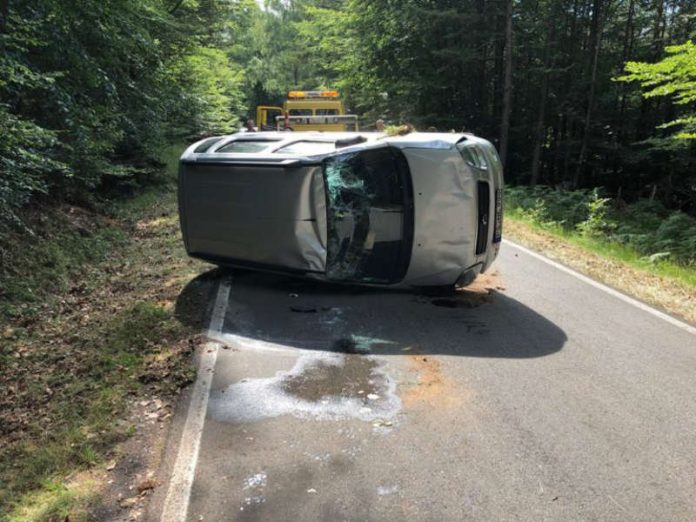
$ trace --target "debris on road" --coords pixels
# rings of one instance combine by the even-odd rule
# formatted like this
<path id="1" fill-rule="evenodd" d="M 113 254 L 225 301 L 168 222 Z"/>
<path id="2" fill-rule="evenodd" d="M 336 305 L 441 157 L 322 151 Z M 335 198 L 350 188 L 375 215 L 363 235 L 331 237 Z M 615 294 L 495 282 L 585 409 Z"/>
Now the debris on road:
<path id="1" fill-rule="evenodd" d="M 257 488 L 262 488 L 266 487 L 267 483 L 267 474 L 264 472 L 260 472 L 245 479 L 243 489 L 245 490 Z"/>
<path id="2" fill-rule="evenodd" d="M 454 407 L 461 403 L 466 395 L 458 389 L 455 383 L 443 375 L 440 362 L 434 357 L 427 357 L 417 354 L 408 355 L 411 369 L 418 374 L 416 384 L 406 389 L 402 396 L 403 403 L 406 408 L 427 407 L 437 407 L 438 409 Z"/>
<path id="3" fill-rule="evenodd" d="M 148 478 L 139 483 L 137 487 L 137 492 L 141 495 L 152 490 L 158 486 L 159 484 L 157 481 L 151 478 Z"/>
<path id="4" fill-rule="evenodd" d="M 298 313 L 315 313 L 319 312 L 319 307 L 313 304 L 297 304 L 290 306 L 290 311 Z M 297 294 L 290 294 L 291 296 Z M 323 312 L 326 309 L 322 309 Z"/>

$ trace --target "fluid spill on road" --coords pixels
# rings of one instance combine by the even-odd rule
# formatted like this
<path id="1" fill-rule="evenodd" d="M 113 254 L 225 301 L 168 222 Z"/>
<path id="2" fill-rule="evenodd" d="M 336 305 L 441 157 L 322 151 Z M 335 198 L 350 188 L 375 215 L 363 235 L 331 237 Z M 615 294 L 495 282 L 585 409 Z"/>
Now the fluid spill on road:
<path id="1" fill-rule="evenodd" d="M 326 364 L 323 360 L 311 367 L 306 368 L 302 374 L 290 376 L 282 382 L 282 387 L 287 393 L 305 400 L 315 402 L 332 397 L 352 397 L 359 398 L 364 401 L 369 401 L 368 396 L 378 395 L 382 388 L 373 372 L 377 367 L 377 363 L 374 359 L 356 356 L 346 356 L 343 365 Z"/>
<path id="2" fill-rule="evenodd" d="M 243 380 L 210 394 L 209 414 L 217 420 L 232 422 L 251 422 L 267 418 L 289 415 L 302 418 L 313 417 L 322 420 L 338 420 L 352 417 L 368 422 L 394 418 L 401 408 L 401 402 L 396 393 L 396 383 L 385 371 L 383 365 L 373 357 L 348 354 L 319 352 L 300 356 L 291 370 L 276 373 L 275 377 Z"/>
<path id="3" fill-rule="evenodd" d="M 440 362 L 433 357 L 414 354 L 408 357 L 410 368 L 417 374 L 417 381 L 412 385 L 406 388 L 403 394 L 403 404 L 406 409 L 426 408 L 431 409 L 447 409 L 459 406 L 468 398 L 468 394 L 442 373 Z"/>
<path id="4" fill-rule="evenodd" d="M 463 288 L 457 289 L 452 295 L 432 299 L 431 303 L 436 306 L 448 308 L 475 308 L 487 303 L 491 302 L 496 292 L 504 290 L 500 275 L 497 271 L 490 273 L 480 274 L 471 284 Z"/>

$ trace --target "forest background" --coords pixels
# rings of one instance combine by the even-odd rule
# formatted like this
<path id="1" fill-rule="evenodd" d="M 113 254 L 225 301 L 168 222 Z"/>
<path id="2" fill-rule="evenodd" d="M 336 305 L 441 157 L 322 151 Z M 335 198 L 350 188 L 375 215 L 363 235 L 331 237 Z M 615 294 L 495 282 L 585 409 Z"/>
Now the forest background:
<path id="1" fill-rule="evenodd" d="M 0 0 L 0 241 L 0 254 L 7 254 L 7 238 L 31 231 L 31 217 L 56 204 L 68 203 L 96 208 L 105 201 L 128 195 L 157 180 L 160 169 L 156 158 L 166 144 L 236 130 L 257 104 L 278 104 L 291 89 L 337 88 L 366 129 L 379 117 L 393 124 L 409 122 L 420 128 L 474 132 L 495 142 L 506 167 L 509 209 L 535 222 L 607 237 L 658 259 L 666 257 L 693 267 L 696 244 L 696 36 L 696 0 L 273 0 L 259 3 L 253 0 Z"/>

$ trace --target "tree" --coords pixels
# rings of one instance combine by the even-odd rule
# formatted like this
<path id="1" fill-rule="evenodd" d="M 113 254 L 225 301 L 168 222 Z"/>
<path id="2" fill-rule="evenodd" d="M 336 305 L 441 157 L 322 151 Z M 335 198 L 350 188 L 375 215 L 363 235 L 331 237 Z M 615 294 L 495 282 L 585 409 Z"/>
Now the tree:
<path id="1" fill-rule="evenodd" d="M 233 44 L 237 34 L 234 17 L 245 2 L 223 2 L 204 0 L 174 3 L 161 0 L 84 0 L 77 2 L 70 0 L 2 0 L 0 6 L 0 128 L 3 138 L 0 148 L 0 225 L 18 222 L 18 209 L 38 195 L 47 194 L 58 200 L 95 201 L 104 197 L 107 187 L 119 190 L 136 186 L 150 179 L 152 162 L 162 144 L 171 139 L 230 130 L 238 112 L 244 111 L 240 82 L 240 67 L 231 64 L 224 49 Z"/>
<path id="2" fill-rule="evenodd" d="M 655 63 L 638 62 L 632 61 L 626 63 L 625 68 L 626 74 L 617 78 L 620 81 L 629 82 L 638 81 L 645 91 L 642 95 L 646 98 L 667 96 L 677 105 L 683 108 L 683 112 L 681 116 L 660 126 L 662 128 L 680 127 L 673 136 L 678 139 L 691 140 L 696 139 L 696 109 L 694 105 L 696 101 L 696 44 L 690 40 L 683 44 L 674 46 L 668 46 L 665 50 L 668 56 Z"/>
<path id="3" fill-rule="evenodd" d="M 505 19 L 504 69 L 503 94 L 503 104 L 500 131 L 500 143 L 499 147 L 502 166 L 505 167 L 507 162 L 510 119 L 512 99 L 512 91 L 513 81 L 512 74 L 513 52 L 513 0 L 506 0 Z"/>

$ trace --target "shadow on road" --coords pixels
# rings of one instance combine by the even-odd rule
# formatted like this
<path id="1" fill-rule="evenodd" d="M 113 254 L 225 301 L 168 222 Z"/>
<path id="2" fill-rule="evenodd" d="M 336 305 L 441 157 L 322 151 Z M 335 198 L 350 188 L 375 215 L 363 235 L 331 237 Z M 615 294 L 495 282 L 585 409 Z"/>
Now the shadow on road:
<path id="1" fill-rule="evenodd" d="M 203 329 L 213 301 L 217 282 L 224 273 L 231 275 L 233 282 L 223 333 L 291 348 L 353 353 L 392 354 L 416 353 L 476 357 L 509 358 L 529 358 L 545 356 L 561 350 L 568 338 L 560 328 L 525 305 L 495 290 L 480 292 L 459 291 L 452 295 L 432 295 L 410 291 L 398 291 L 328 284 L 283 276 L 237 270 L 226 272 L 216 269 L 203 274 L 189 283 L 178 297 L 176 315 L 184 323 Z"/>

